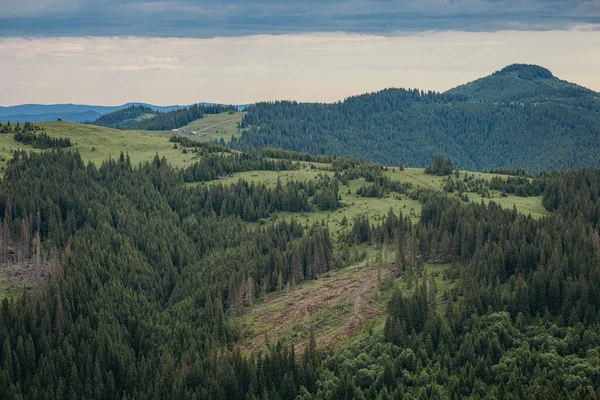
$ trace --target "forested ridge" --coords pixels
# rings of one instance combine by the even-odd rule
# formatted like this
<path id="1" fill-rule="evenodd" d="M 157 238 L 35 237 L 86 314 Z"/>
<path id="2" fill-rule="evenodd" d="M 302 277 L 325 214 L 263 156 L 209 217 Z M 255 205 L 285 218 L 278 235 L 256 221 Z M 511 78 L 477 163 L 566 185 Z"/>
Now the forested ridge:
<path id="1" fill-rule="evenodd" d="M 139 130 L 149 130 L 153 131 L 162 130 L 169 130 L 182 127 L 197 119 L 203 118 L 205 114 L 217 114 L 225 112 L 233 112 L 238 110 L 235 106 L 211 105 L 194 104 L 190 106 L 181 108 L 166 112 L 155 111 L 149 107 L 140 105 L 136 105 L 104 115 L 91 123 L 95 125 L 122 129 Z"/>
<path id="2" fill-rule="evenodd" d="M 39 290 L 4 297 L 0 311 L 0 398 L 54 399 L 67 398 L 270 398 L 274 399 L 427 398 L 596 398 L 600 393 L 600 243 L 597 227 L 600 216 L 600 170 L 594 168 L 533 176 L 518 172 L 484 181 L 454 170 L 452 161 L 439 157 L 431 164 L 430 174 L 443 175 L 445 192 L 391 180 L 386 167 L 349 159 L 297 153 L 272 148 L 240 154 L 210 143 L 195 148 L 203 153 L 198 161 L 184 168 L 174 168 L 157 155 L 152 161 L 133 166 L 126 153 L 100 164 L 85 163 L 76 151 L 50 150 L 39 154 L 15 151 L 0 183 L 0 265 L 20 265 L 48 278 Z M 372 266 L 389 270 L 391 275 L 378 283 L 381 294 L 389 293 L 381 329 L 366 328 L 348 347 L 325 350 L 318 347 L 312 333 L 299 356 L 292 345 L 272 338 L 267 350 L 244 352 L 238 347 L 244 333 L 234 319 L 271 294 L 279 294 L 352 263 L 349 250 L 366 247 L 384 256 Z M 360 196 L 409 196 L 423 205 L 418 219 L 391 210 L 382 220 L 356 215 L 347 221 L 347 227 L 334 236 L 326 223 L 299 224 L 295 219 L 267 222 L 277 212 L 298 213 L 345 211 L 339 195 L 355 179 L 365 179 Z M 539 196 L 551 214 L 538 220 L 495 204 L 474 203 L 449 193 L 479 190 Z M 273 185 L 242 180 L 224 185 L 219 178 L 241 171 L 288 171 L 302 168 L 301 162 L 314 162 L 330 169 L 312 179 L 279 180 Z M 442 263 L 443 282 L 425 266 Z"/>
<path id="3" fill-rule="evenodd" d="M 150 107 L 142 105 L 132 105 L 123 109 L 106 114 L 102 116 L 90 123 L 101 126 L 125 129 L 132 125 L 141 117 L 149 117 L 151 118 L 159 113 Z"/>
<path id="4" fill-rule="evenodd" d="M 444 93 L 423 92 L 418 90 L 390 89 L 348 98 L 342 102 L 332 104 L 281 102 L 259 103 L 249 108 L 241 124 L 242 136 L 233 142 L 234 148 L 245 149 L 267 146 L 320 154 L 335 154 L 373 161 L 388 165 L 406 164 L 413 167 L 425 167 L 437 153 L 450 157 L 458 168 L 476 170 L 504 167 L 510 169 L 524 168 L 529 171 L 560 170 L 599 165 L 600 146 L 597 140 L 600 127 L 600 96 L 595 92 L 555 78 L 549 71 L 537 66 L 512 65 L 490 76 Z"/>

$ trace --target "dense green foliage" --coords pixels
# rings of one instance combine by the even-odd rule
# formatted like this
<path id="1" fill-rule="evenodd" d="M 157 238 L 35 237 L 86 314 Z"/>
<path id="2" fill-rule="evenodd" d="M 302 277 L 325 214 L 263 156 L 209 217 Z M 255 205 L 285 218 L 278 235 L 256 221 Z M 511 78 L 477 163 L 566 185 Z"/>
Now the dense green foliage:
<path id="1" fill-rule="evenodd" d="M 258 295 L 309 279 L 336 266 L 327 227 L 315 226 L 308 231 L 296 224 L 281 223 L 267 228 L 250 229 L 242 221 L 256 218 L 249 208 L 277 210 L 296 200 L 286 197 L 287 192 L 297 196 L 304 191 L 296 185 L 291 191 L 286 185 L 269 192 L 265 187 L 243 183 L 225 188 L 221 185 L 185 189 L 181 174 L 158 157 L 152 162 L 133 169 L 126 156 L 106 162 L 99 168 L 84 164 L 76 153 L 53 152 L 40 155 L 17 153 L 6 172 L 0 193 L 0 212 L 4 215 L 2 233 L 5 262 L 13 262 L 12 249 L 29 255 L 31 237 L 41 238 L 42 248 L 57 259 L 49 272 L 53 278 L 46 295 L 39 298 L 22 297 L 18 303 L 10 303 L 5 299 L 0 314 L 0 339 L 3 357 L 0 361 L 0 398 L 12 398 L 19 392 L 30 398 L 96 397 L 115 398 L 125 394 L 134 398 L 151 396 L 181 398 L 187 393 L 214 392 L 223 379 L 214 350 L 235 340 L 237 331 L 228 321 L 227 315 L 236 315 Z"/>
<path id="2" fill-rule="evenodd" d="M 555 176 L 549 180 L 543 195 L 543 204 L 546 209 L 560 212 L 566 218 L 570 218 L 583 217 L 598 229 L 600 220 L 600 194 L 599 190 L 600 184 L 600 175 L 597 169 L 588 168 L 582 170 L 569 172 Z"/>
<path id="3" fill-rule="evenodd" d="M 91 123 L 95 125 L 123 129 L 127 129 L 137 121 L 140 117 L 156 115 L 160 113 L 150 107 L 141 105 L 132 105 L 132 106 L 110 113 L 103 115 Z"/>
<path id="4" fill-rule="evenodd" d="M 45 149 L 50 148 L 64 148 L 71 147 L 71 142 L 69 138 L 54 138 L 43 132 L 40 133 L 20 131 L 21 132 L 15 132 L 13 136 L 16 141 L 31 145 L 35 148 Z"/>
<path id="5" fill-rule="evenodd" d="M 563 173 L 492 178 L 489 183 L 457 170 L 442 179 L 457 190 L 501 190 L 530 195 L 543 194 L 544 205 L 553 213 L 537 220 L 491 203 L 465 202 L 441 192 L 391 180 L 382 166 L 341 158 L 313 156 L 272 149 L 245 153 L 229 152 L 214 143 L 192 148 L 202 154 L 199 160 L 185 169 L 175 169 L 157 155 L 153 160 L 134 167 L 125 153 L 98 166 L 85 164 L 77 152 L 54 150 L 39 154 L 15 152 L 0 183 L 0 264 L 15 264 L 50 277 L 42 292 L 3 299 L 0 309 L 0 398 L 55 399 L 69 398 L 290 399 L 519 398 L 596 398 L 600 393 L 600 238 L 597 228 L 600 216 L 600 170 L 593 168 Z M 392 269 L 390 277 L 380 282 L 380 290 L 390 294 L 382 329 L 367 328 L 347 347 L 324 352 L 318 348 L 311 333 L 302 356 L 297 357 L 294 347 L 279 342 L 260 353 L 243 354 L 237 346 L 243 333 L 233 318 L 244 313 L 253 302 L 345 265 L 344 250 L 353 245 L 391 250 L 393 262 L 379 267 Z M 365 179 L 362 196 L 403 195 L 422 203 L 419 219 L 391 211 L 380 219 L 357 215 L 335 239 L 324 222 L 305 227 L 294 220 L 266 222 L 277 212 L 339 211 L 339 191 L 351 180 Z M 231 185 L 212 181 L 225 174 L 256 169 L 278 171 L 296 168 L 305 160 L 331 162 L 328 174 L 315 174 L 316 179 L 279 181 L 271 186 L 239 180 Z M 441 278 L 428 271 L 427 265 L 438 264 L 446 287 L 438 287 Z"/>
<path id="6" fill-rule="evenodd" d="M 0 123 L 0 133 L 8 133 L 21 132 L 19 131 L 26 132 L 33 132 L 42 130 L 42 128 L 33 124 L 29 122 L 25 122 L 22 126 L 18 121 L 15 126 L 8 122 L 5 124 Z"/>
<path id="7" fill-rule="evenodd" d="M 537 221 L 500 208 L 492 203 L 488 206 L 477 204 L 461 205 L 455 201 L 434 194 L 426 197 L 420 223 L 414 226 L 409 221 L 391 214 L 376 228 L 362 218 L 357 221 L 349 240 L 395 244 L 397 270 L 409 284 L 407 294 L 395 289 L 390 304 L 383 337 L 367 336 L 346 350 L 330 355 L 323 365 L 317 387 L 333 389 L 332 398 L 462 398 L 468 396 L 480 398 L 596 398 L 599 392 L 600 300 L 595 289 L 600 282 L 598 232 L 584 218 L 566 219 L 560 214 Z M 432 277 L 423 273 L 423 260 L 433 258 L 454 264 L 444 272 L 457 284 L 451 289 L 440 294 Z M 600 175 L 600 170 L 573 173 L 567 180 L 579 175 L 581 180 Z"/>
<path id="8" fill-rule="evenodd" d="M 528 91 L 522 96 L 529 96 L 530 101 L 471 100 L 461 91 L 452 91 L 442 94 L 415 90 L 389 89 L 374 93 L 351 97 L 342 102 L 331 104 L 286 102 L 260 103 L 250 107 L 241 124 L 242 136 L 232 142 L 234 148 L 245 149 L 269 146 L 317 154 L 333 154 L 378 162 L 387 165 L 409 165 L 413 167 L 425 167 L 438 153 L 450 157 L 458 169 L 478 170 L 502 167 L 510 169 L 523 168 L 528 171 L 561 170 L 600 164 L 600 146 L 596 140 L 600 123 L 600 100 L 596 93 L 552 78 L 551 82 L 560 81 L 560 94 L 552 95 L 541 89 Z M 512 89 L 521 90 L 524 79 L 547 80 L 542 72 L 514 66 L 488 79 L 506 79 L 505 87 L 494 84 L 488 89 L 505 93 Z M 555 88 L 549 84 L 541 88 Z"/>

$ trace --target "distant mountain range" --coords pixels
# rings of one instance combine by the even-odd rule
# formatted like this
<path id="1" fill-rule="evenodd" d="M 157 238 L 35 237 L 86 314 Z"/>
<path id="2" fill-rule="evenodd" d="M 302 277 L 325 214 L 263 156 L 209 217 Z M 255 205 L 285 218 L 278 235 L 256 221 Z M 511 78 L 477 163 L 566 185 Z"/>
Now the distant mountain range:
<path id="1" fill-rule="evenodd" d="M 281 102 L 259 103 L 250 108 L 241 123 L 243 133 L 232 145 L 239 149 L 268 146 L 320 154 L 330 154 L 360 158 L 388 165 L 407 164 L 414 167 L 426 166 L 439 153 L 452 158 L 454 165 L 464 169 L 479 170 L 499 167 L 522 168 L 531 171 L 558 170 L 588 166 L 600 166 L 600 93 L 559 79 L 548 70 L 536 65 L 512 64 L 488 76 L 455 88 L 444 93 L 426 92 L 415 89 L 389 89 L 348 98 L 344 102 L 331 104 L 315 103 Z"/>
<path id="2" fill-rule="evenodd" d="M 0 106 L 0 122 L 4 122 L 8 121 L 13 122 L 39 122 L 56 121 L 59 117 L 63 120 L 71 122 L 83 122 L 96 120 L 103 115 L 129 107 L 133 105 L 139 105 L 148 107 L 156 111 L 166 112 L 187 107 L 183 105 L 158 106 L 150 104 L 134 102 L 116 106 L 89 105 L 71 104 L 51 104 L 47 105 L 39 104 L 27 104 L 4 107 Z M 248 105 L 237 105 L 238 109 L 242 110 L 248 107 Z M 216 103 L 198 103 L 201 105 L 213 105 Z"/>

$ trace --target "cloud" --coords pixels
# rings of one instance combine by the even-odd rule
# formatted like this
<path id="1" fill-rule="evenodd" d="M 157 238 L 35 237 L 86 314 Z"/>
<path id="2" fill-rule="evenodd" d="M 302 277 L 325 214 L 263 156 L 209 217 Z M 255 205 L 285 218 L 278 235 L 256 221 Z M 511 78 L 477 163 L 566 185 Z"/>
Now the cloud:
<path id="1" fill-rule="evenodd" d="M 558 77 L 600 91 L 600 56 L 600 34 L 585 30 L 462 32 L 454 31 L 407 34 L 400 36 L 341 34 L 268 35 L 206 39 L 182 38 L 44 38 L 32 39 L 12 38 L 0 40 L 0 74 L 3 78 L 3 89 L 0 93 L 0 105 L 27 103 L 79 103 L 122 104 L 132 100 L 158 104 L 189 104 L 203 101 L 241 104 L 264 100 L 291 99 L 302 101 L 336 101 L 348 96 L 390 87 L 405 87 L 443 91 L 491 73 L 511 63 L 525 63 L 538 64 L 548 68 Z"/>
<path id="2" fill-rule="evenodd" d="M 173 70 L 185 68 L 182 66 L 173 65 L 165 64 L 158 64 L 136 65 L 121 65 L 117 66 L 112 64 L 105 66 L 94 66 L 87 68 L 91 70 L 102 71 L 135 71 L 158 70 Z"/>
<path id="3" fill-rule="evenodd" d="M 29 18 L 39 18 L 49 14 L 72 13 L 81 9 L 82 3 L 80 0 L 3 0 L 0 4 L 0 19 Z"/>
<path id="4" fill-rule="evenodd" d="M 394 35 L 400 32 L 442 31 L 447 30 L 470 31 L 496 31 L 509 29 L 532 30 L 570 29 L 580 25 L 597 31 L 600 24 L 600 1 L 594 0 L 315 0 L 293 1 L 267 0 L 157 0 L 2 0 L 0 4 L 0 37 L 30 37 L 125 36 L 206 38 L 222 36 L 241 36 L 263 34 L 290 34 L 324 32 L 341 32 L 367 34 Z"/>

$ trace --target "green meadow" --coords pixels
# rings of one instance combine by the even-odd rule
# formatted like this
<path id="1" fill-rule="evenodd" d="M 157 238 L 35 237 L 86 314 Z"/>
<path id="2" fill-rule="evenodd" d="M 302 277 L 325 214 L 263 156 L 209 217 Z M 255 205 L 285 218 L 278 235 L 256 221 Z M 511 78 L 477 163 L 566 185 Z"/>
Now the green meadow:
<path id="1" fill-rule="evenodd" d="M 204 141 L 226 140 L 226 142 L 230 141 L 232 136 L 239 137 L 238 125 L 243 119 L 245 112 L 240 112 L 230 113 L 208 114 L 202 118 L 194 121 L 189 124 L 178 129 L 179 132 L 186 131 L 193 131 L 197 132 L 197 136 L 189 136 L 191 140 Z M 164 137 L 170 137 L 176 133 L 170 130 L 166 131 L 146 131 L 150 135 Z"/>

